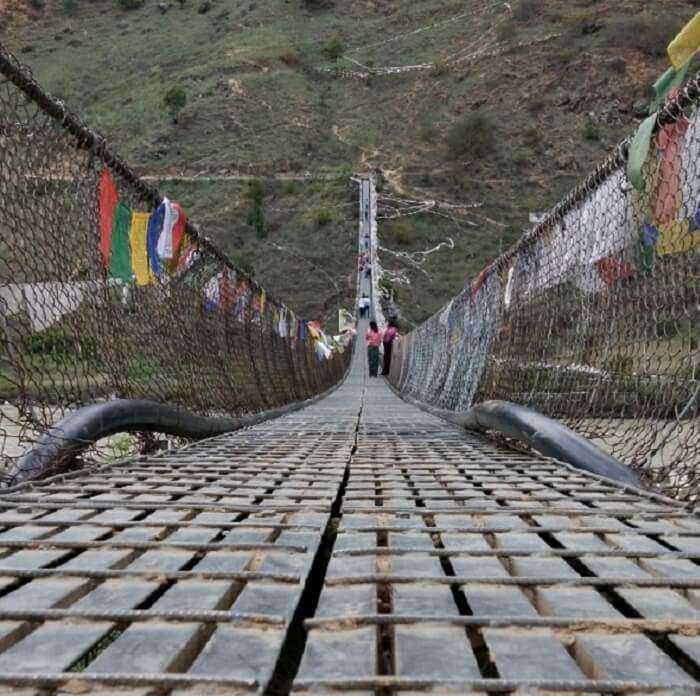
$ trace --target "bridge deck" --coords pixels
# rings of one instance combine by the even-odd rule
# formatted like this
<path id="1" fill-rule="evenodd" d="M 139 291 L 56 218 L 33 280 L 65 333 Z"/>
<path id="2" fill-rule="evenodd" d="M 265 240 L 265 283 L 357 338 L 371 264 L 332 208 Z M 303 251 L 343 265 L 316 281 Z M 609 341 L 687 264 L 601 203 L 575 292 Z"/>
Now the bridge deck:
<path id="1" fill-rule="evenodd" d="M 440 692 L 464 693 L 470 686 L 505 692 L 527 683 L 564 690 L 695 689 L 700 670 L 700 520 L 671 502 L 615 486 L 551 461 L 508 450 L 472 436 L 399 400 L 380 379 L 367 379 L 361 350 L 344 385 L 315 406 L 277 420 L 172 452 L 67 475 L 2 496 L 0 520 L 0 682 L 11 694 L 44 694 L 71 678 L 69 693 L 185 694 L 340 690 L 369 693 L 384 687 L 409 694 L 430 685 Z"/>

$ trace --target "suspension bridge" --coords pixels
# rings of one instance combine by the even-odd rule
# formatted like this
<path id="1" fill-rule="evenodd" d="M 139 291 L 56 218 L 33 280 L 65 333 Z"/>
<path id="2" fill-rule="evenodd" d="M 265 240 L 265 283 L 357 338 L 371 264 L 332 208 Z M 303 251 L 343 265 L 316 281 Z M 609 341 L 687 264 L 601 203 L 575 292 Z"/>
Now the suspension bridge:
<path id="1" fill-rule="evenodd" d="M 694 362 L 698 351 L 675 339 L 672 370 L 613 369 L 608 352 L 620 343 L 619 322 L 603 331 L 605 351 L 590 338 L 610 314 L 629 311 L 649 282 L 665 318 L 685 330 L 697 320 L 698 246 L 682 240 L 632 287 L 627 257 L 605 263 L 595 280 L 581 262 L 628 253 L 627 188 L 606 188 L 625 163 L 620 150 L 534 232 L 536 243 L 557 224 L 578 241 L 570 216 L 591 197 L 616 223 L 617 235 L 554 262 L 566 281 L 528 279 L 542 259 L 506 254 L 433 318 L 399 342 L 389 380 L 369 378 L 361 320 L 353 349 L 328 349 L 327 339 L 239 270 L 191 223 L 183 224 L 180 259 L 148 250 L 150 223 L 167 200 L 135 175 L 102 138 L 42 91 L 27 70 L 2 49 L 0 53 L 0 226 L 3 236 L 3 376 L 10 385 L 26 455 L 8 458 L 7 487 L 0 492 L 0 689 L 12 694 L 113 693 L 134 695 L 219 693 L 571 693 L 697 693 L 700 670 L 700 520 L 694 510 L 698 468 Z M 199 439 L 188 444 L 107 463 L 74 456 L 101 436 L 120 430 L 169 432 Z M 368 244 L 372 276 L 358 275 L 357 294 L 371 296 L 373 317 L 384 325 L 373 177 L 364 175 L 359 182 L 359 250 Z M 531 321 L 545 302 L 582 314 L 579 323 L 555 315 L 542 333 Z M 695 128 L 697 83 L 669 110 Z M 124 277 L 117 262 L 125 228 L 129 237 L 133 277 Z M 645 460 L 636 454 L 670 447 L 670 459 Z M 50 313 L 30 303 L 40 285 Z M 542 341 L 541 353 L 527 348 L 522 335 Z M 532 406 L 574 427 L 574 431 L 523 406 Z M 588 364 L 575 349 L 576 337 L 587 345 Z M 105 238 L 104 212 L 110 204 L 114 215 Z M 36 338 L 54 330 L 51 351 Z M 43 219 L 64 235 L 57 246 Z M 128 205 L 131 227 L 117 222 Z M 508 388 L 512 403 L 494 402 Z M 678 402 L 671 416 L 660 408 Z"/>

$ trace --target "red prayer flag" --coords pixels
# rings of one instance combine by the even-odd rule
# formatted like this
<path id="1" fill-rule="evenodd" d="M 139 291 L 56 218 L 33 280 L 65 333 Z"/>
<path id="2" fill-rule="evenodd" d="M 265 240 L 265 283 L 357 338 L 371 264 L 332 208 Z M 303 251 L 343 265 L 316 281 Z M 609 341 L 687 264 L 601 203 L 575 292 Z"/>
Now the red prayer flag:
<path id="1" fill-rule="evenodd" d="M 491 266 L 487 266 L 479 272 L 477 276 L 471 284 L 471 294 L 473 299 L 475 299 L 478 292 L 486 280 L 491 269 Z"/>
<path id="2" fill-rule="evenodd" d="M 172 273 L 177 268 L 180 251 L 185 234 L 186 222 L 186 215 L 179 204 L 173 202 L 172 205 L 177 211 L 178 215 L 177 221 L 174 226 L 172 232 L 172 250 L 173 254 L 170 269 Z"/>
<path id="3" fill-rule="evenodd" d="M 100 236 L 99 247 L 102 258 L 102 263 L 105 268 L 109 267 L 110 250 L 112 226 L 114 213 L 118 202 L 118 193 L 111 175 L 108 169 L 104 168 L 100 176 L 99 187 L 99 230 Z"/>
<path id="4" fill-rule="evenodd" d="M 594 265 L 601 279 L 609 286 L 618 280 L 630 277 L 634 272 L 633 266 L 629 262 L 625 261 L 619 256 L 614 255 L 595 261 Z"/>

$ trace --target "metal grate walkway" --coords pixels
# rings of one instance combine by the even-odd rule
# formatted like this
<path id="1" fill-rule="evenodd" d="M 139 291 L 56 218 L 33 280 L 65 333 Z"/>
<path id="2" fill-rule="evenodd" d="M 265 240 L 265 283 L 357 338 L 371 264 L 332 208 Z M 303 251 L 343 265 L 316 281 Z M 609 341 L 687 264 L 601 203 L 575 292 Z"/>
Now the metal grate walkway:
<path id="1" fill-rule="evenodd" d="M 399 400 L 380 379 L 367 379 L 363 351 L 358 351 L 346 382 L 322 402 L 284 418 L 172 452 L 66 475 L 7 494 L 0 499 L 0 687 L 13 694 L 102 693 L 135 695 L 338 692 L 463 693 L 472 689 L 507 692 L 523 687 L 561 691 L 695 691 L 700 673 L 700 520 L 672 502 L 607 483 L 554 462 L 510 451 L 464 432 Z"/>

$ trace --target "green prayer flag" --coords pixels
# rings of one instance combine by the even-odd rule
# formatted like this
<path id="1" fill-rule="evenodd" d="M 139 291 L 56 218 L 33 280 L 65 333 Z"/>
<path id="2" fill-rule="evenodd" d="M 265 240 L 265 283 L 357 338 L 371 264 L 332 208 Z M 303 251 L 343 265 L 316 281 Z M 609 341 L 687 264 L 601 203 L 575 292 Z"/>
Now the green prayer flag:
<path id="1" fill-rule="evenodd" d="M 637 190 L 643 189 L 643 181 L 641 171 L 648 155 L 653 130 L 656 123 L 657 115 L 656 112 L 642 122 L 631 143 L 629 150 L 627 168 L 627 175 L 630 182 Z"/>
<path id="2" fill-rule="evenodd" d="M 673 89 L 682 85 L 687 75 L 691 60 L 677 70 L 671 67 L 662 74 L 653 85 L 654 97 L 650 105 L 650 112 L 658 110 L 664 104 L 667 94 Z"/>
<path id="3" fill-rule="evenodd" d="M 634 137 L 630 146 L 627 167 L 627 177 L 636 190 L 640 190 L 643 185 L 641 171 L 648 155 L 651 139 L 658 114 L 658 109 L 663 105 L 669 92 L 673 89 L 682 85 L 687 75 L 692 58 L 677 70 L 671 67 L 664 72 L 653 85 L 654 97 L 650 105 L 651 115 L 641 124 Z"/>
<path id="4" fill-rule="evenodd" d="M 113 217 L 110 248 L 109 267 L 109 277 L 118 278 L 129 284 L 133 281 L 129 240 L 129 231 L 132 213 L 129 207 L 120 201 L 117 205 Z"/>

